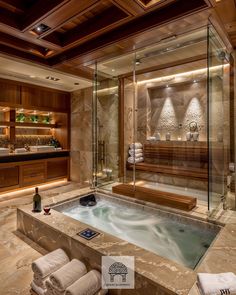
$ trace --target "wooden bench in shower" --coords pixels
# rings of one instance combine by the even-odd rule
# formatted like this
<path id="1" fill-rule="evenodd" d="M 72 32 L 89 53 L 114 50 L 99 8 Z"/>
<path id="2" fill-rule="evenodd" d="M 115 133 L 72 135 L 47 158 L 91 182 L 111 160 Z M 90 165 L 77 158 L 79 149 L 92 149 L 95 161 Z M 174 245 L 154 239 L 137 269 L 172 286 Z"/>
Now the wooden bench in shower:
<path id="1" fill-rule="evenodd" d="M 144 157 L 144 162 L 135 164 L 136 170 L 141 171 L 166 175 L 170 175 L 176 177 L 189 178 L 203 181 L 207 181 L 208 177 L 208 151 L 206 142 L 192 142 L 180 141 L 182 142 L 174 141 L 164 142 L 145 143 L 143 147 Z M 127 169 L 132 170 L 134 166 L 133 164 L 127 163 Z"/>
<path id="2" fill-rule="evenodd" d="M 128 196 L 139 200 L 144 201 L 150 202 L 169 207 L 179 209 L 186 211 L 190 211 L 191 210 L 196 206 L 197 200 L 196 198 L 188 196 L 185 196 L 177 194 L 161 191 L 140 186 L 135 186 L 135 190 L 133 185 L 127 184 L 118 184 L 120 185 L 113 186 L 112 191 L 117 194 Z"/>

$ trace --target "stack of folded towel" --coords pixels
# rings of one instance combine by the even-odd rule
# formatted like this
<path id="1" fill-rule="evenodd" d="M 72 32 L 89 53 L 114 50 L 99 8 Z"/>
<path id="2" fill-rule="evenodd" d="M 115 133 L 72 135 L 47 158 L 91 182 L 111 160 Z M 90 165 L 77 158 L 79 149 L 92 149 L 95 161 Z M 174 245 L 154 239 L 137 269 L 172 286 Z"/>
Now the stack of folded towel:
<path id="1" fill-rule="evenodd" d="M 58 249 L 46 255 L 39 258 L 35 261 L 32 264 L 32 269 L 34 274 L 32 284 L 31 282 L 31 287 L 37 294 L 41 295 L 45 293 L 46 289 L 46 282 L 49 277 L 52 273 L 60 268 L 69 262 L 69 259 L 66 253 L 61 249 Z"/>
<path id="2" fill-rule="evenodd" d="M 143 154 L 143 147 L 141 143 L 137 142 L 135 143 L 130 144 L 129 149 L 129 156 L 127 160 L 128 162 L 132 164 L 137 163 L 143 162 L 144 161 Z"/>
<path id="3" fill-rule="evenodd" d="M 76 259 L 74 259 L 50 275 L 48 280 L 46 282 L 46 286 L 47 290 L 45 294 L 46 295 L 64 295 L 65 291 L 69 287 L 87 273 L 87 270 L 85 264 L 80 261 Z"/>
<path id="4" fill-rule="evenodd" d="M 223 295 L 236 294 L 236 276 L 233 272 L 229 272 L 227 273 L 212 274 L 204 273 L 199 273 L 198 276 L 198 285 L 200 290 L 202 294 L 207 295 Z"/>
<path id="5" fill-rule="evenodd" d="M 32 267 L 34 274 L 33 282 L 31 284 L 31 289 L 39 295 L 103 295 L 107 293 L 107 291 L 101 289 L 101 275 L 97 270 L 92 270 L 87 273 L 87 269 L 83 262 L 76 259 L 69 260 L 69 259 L 65 252 L 61 249 L 58 249 L 38 259 L 32 263 Z"/>

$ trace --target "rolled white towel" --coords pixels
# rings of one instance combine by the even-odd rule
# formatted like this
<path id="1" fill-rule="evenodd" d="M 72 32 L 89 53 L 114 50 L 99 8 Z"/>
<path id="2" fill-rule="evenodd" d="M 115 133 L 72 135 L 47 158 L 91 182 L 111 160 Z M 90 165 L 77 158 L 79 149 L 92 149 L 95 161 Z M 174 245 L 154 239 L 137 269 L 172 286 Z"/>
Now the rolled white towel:
<path id="1" fill-rule="evenodd" d="M 53 287 L 59 291 L 63 291 L 77 280 L 87 273 L 87 271 L 86 267 L 84 263 L 76 259 L 74 259 L 50 275 L 50 279 Z"/>
<path id="2" fill-rule="evenodd" d="M 46 276 L 46 277 L 42 279 L 41 277 L 36 275 L 35 273 L 33 277 L 33 282 L 38 286 L 43 289 L 46 289 L 46 281 L 49 277 L 50 276 Z"/>
<path id="3" fill-rule="evenodd" d="M 137 148 L 135 149 L 139 149 L 142 148 L 142 144 L 138 142 L 134 142 L 136 143 L 131 143 L 129 147 L 131 148 L 129 149 Z"/>
<path id="4" fill-rule="evenodd" d="M 70 286 L 66 289 L 65 295 L 93 295 L 101 289 L 101 273 L 95 270 L 92 270 L 85 275 L 75 282 Z"/>
<path id="5" fill-rule="evenodd" d="M 233 272 L 229 272 L 227 273 L 212 274 L 206 273 L 200 273 L 197 275 L 198 285 L 202 293 L 202 294 L 209 295 L 221 295 L 236 294 L 236 276 Z"/>
<path id="6" fill-rule="evenodd" d="M 61 248 L 58 249 L 47 254 L 46 255 L 39 258 L 32 263 L 32 269 L 35 274 L 43 279 L 44 278 L 49 275 L 53 272 L 57 270 L 64 265 L 69 262 L 69 259 L 67 255 Z"/>
<path id="7" fill-rule="evenodd" d="M 132 157 L 134 154 L 138 154 L 143 153 L 143 149 L 129 149 L 129 153 Z"/>
<path id="8" fill-rule="evenodd" d="M 53 287 L 52 283 L 49 278 L 46 281 L 45 286 L 46 284 L 46 290 L 45 295 L 64 295 L 65 293 L 65 291 L 59 291 Z"/>
<path id="9" fill-rule="evenodd" d="M 130 155 L 131 158 L 135 158 L 135 159 L 143 157 L 143 153 L 136 153 L 138 154 L 134 153 L 136 154 Z"/>
<path id="10" fill-rule="evenodd" d="M 128 163 L 134 164 L 135 163 L 139 163 L 144 161 L 144 158 L 142 157 L 138 158 L 130 157 L 127 159 Z"/>
<path id="11" fill-rule="evenodd" d="M 33 282 L 32 281 L 31 286 L 32 290 L 39 295 L 44 295 L 45 293 L 45 289 L 43 289 L 39 287 Z"/>
<path id="12" fill-rule="evenodd" d="M 152 136 L 148 137 L 147 136 L 147 141 L 155 141 L 156 139 L 156 137 Z"/>

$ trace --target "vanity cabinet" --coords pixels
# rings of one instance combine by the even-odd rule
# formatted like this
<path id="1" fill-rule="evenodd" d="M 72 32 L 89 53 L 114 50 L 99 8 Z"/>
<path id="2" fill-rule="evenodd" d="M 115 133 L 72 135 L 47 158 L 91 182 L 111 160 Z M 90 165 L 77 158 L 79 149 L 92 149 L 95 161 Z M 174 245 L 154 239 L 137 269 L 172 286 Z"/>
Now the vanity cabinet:
<path id="1" fill-rule="evenodd" d="M 47 180 L 53 180 L 67 177 L 68 173 L 69 165 L 68 159 L 51 159 L 47 161 Z"/>
<path id="2" fill-rule="evenodd" d="M 15 188 L 19 186 L 19 166 L 14 166 L 16 165 L 8 167 L 6 166 L 0 167 L 0 191 L 8 190 L 11 189 Z"/>
<path id="3" fill-rule="evenodd" d="M 59 156 L 51 159 L 49 154 L 48 158 L 37 160 L 23 161 L 8 163 L 0 163 L 0 192 L 8 191 L 19 188 L 34 186 L 49 182 L 56 180 L 69 179 L 69 153 L 68 151 L 68 155 L 63 157 Z"/>
<path id="4" fill-rule="evenodd" d="M 38 163 L 34 163 L 23 165 L 20 166 L 20 174 L 21 186 L 25 186 L 42 183 L 46 181 L 46 163 L 44 162 L 36 162 Z"/>

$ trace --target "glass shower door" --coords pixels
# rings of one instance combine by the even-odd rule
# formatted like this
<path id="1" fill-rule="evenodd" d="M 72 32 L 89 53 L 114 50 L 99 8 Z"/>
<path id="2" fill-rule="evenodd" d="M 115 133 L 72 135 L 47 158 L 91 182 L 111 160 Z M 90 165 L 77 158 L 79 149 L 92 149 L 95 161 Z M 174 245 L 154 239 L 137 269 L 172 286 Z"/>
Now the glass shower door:
<path id="1" fill-rule="evenodd" d="M 229 126 L 228 122 L 229 100 L 226 89 L 227 85 L 228 75 L 227 66 L 228 68 L 226 49 L 217 33 L 212 26 L 209 26 L 208 31 L 208 139 L 209 155 L 208 170 L 209 174 L 208 185 L 208 210 L 213 213 L 219 206 L 224 198 L 226 191 L 226 181 L 228 160 L 229 142 Z"/>
<path id="2" fill-rule="evenodd" d="M 119 168 L 119 145 L 118 122 L 119 109 L 118 80 L 115 76 L 109 75 L 101 71 L 99 64 L 95 64 L 94 86 L 93 93 L 93 183 L 94 187 L 108 186 L 117 180 Z"/>

